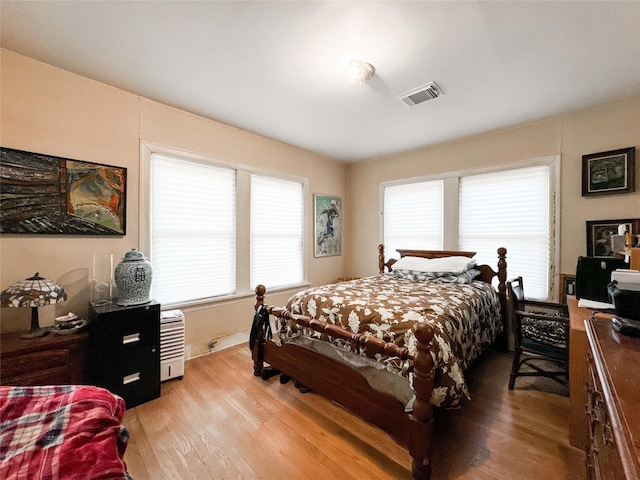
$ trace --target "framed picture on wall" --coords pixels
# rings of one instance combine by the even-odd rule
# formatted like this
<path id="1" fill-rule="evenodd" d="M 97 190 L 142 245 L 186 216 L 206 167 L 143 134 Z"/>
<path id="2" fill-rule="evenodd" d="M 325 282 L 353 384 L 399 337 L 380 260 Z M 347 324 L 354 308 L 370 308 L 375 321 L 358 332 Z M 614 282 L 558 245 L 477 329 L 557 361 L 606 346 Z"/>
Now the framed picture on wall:
<path id="1" fill-rule="evenodd" d="M 582 156 L 582 196 L 589 196 L 622 193 L 626 193 L 635 191 L 635 147 L 630 147 L 622 149 L 586 155 Z"/>
<path id="2" fill-rule="evenodd" d="M 342 201 L 340 197 L 316 194 L 314 196 L 314 217 L 315 221 L 314 248 L 314 256 L 319 257 L 341 255 L 342 233 L 341 223 L 342 215 Z"/>
<path id="3" fill-rule="evenodd" d="M 616 220 L 609 220 L 587 221 L 586 226 L 587 230 L 586 234 L 587 240 L 587 256 L 594 257 L 614 257 L 615 253 L 613 248 L 611 235 L 618 235 L 618 230 L 620 225 L 624 225 L 626 230 L 632 234 L 632 238 L 636 237 L 640 230 L 640 219 L 618 219 Z"/>
<path id="4" fill-rule="evenodd" d="M 126 185 L 127 169 L 123 168 L 1 147 L 0 199 L 2 206 L 0 213 L 0 233 L 23 234 L 109 235 L 124 235 L 126 231 Z"/>
<path id="5" fill-rule="evenodd" d="M 566 304 L 567 302 L 567 295 L 575 295 L 575 284 L 576 278 L 574 274 L 560 274 L 559 299 L 561 303 Z"/>

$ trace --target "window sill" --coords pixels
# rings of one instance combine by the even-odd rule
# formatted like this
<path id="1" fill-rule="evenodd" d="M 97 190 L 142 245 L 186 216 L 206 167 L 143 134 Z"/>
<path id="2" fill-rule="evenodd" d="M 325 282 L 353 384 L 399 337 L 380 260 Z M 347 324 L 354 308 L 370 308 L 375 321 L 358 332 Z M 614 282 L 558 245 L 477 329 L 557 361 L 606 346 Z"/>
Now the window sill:
<path id="1" fill-rule="evenodd" d="M 222 305 L 243 302 L 250 298 L 255 298 L 255 291 L 244 291 L 232 294 L 216 297 L 207 298 L 199 300 L 169 304 L 162 304 L 162 310 L 188 308 L 195 308 L 200 309 L 206 307 L 218 307 Z M 291 291 L 291 294 L 310 286 L 310 282 L 304 282 L 299 284 L 287 286 L 283 286 L 271 289 L 267 288 L 266 295 L 272 295 L 284 292 Z"/>

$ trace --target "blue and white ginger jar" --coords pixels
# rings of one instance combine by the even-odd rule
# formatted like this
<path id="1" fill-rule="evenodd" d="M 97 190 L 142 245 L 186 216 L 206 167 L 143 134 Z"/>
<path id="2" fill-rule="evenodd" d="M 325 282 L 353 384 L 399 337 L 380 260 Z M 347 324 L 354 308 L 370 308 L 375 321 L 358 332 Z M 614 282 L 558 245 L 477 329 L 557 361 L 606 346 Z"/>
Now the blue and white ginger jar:
<path id="1" fill-rule="evenodd" d="M 149 295 L 152 279 L 152 268 L 150 262 L 145 258 L 144 254 L 134 248 L 125 254 L 123 259 L 117 266 L 115 270 L 115 280 L 118 290 L 118 297 L 117 304 L 123 306 L 137 305 L 147 303 L 151 301 Z"/>

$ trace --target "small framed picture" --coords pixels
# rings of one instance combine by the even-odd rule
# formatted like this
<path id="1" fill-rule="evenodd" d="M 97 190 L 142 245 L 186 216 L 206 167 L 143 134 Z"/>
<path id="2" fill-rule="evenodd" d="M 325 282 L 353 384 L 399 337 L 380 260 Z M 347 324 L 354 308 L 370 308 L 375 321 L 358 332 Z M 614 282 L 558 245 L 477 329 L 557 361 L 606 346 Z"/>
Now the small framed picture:
<path id="1" fill-rule="evenodd" d="M 635 191 L 635 147 L 627 148 L 582 156 L 582 196 L 591 196 L 608 194 L 627 193 Z"/>
<path id="2" fill-rule="evenodd" d="M 631 239 L 637 238 L 637 234 L 640 233 L 640 219 L 620 219 L 616 220 L 610 220 L 588 221 L 586 223 L 587 230 L 586 234 L 587 238 L 587 256 L 594 257 L 614 257 L 615 253 L 611 236 L 618 234 L 620 225 L 624 225 L 626 231 L 631 233 Z"/>
<path id="3" fill-rule="evenodd" d="M 574 274 L 560 274 L 559 299 L 562 304 L 567 304 L 567 295 L 575 295 L 575 284 L 576 278 Z"/>
<path id="4" fill-rule="evenodd" d="M 341 255 L 342 231 L 341 225 L 342 213 L 342 201 L 340 197 L 314 194 L 314 216 L 315 220 L 314 251 L 314 256 L 319 257 Z"/>

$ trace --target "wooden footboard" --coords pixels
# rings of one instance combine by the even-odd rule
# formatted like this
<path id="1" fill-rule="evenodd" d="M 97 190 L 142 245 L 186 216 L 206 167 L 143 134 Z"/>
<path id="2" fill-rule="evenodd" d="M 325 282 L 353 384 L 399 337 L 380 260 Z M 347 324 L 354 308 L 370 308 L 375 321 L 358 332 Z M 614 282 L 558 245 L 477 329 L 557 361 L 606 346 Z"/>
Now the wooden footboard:
<path id="1" fill-rule="evenodd" d="M 252 356 L 254 364 L 254 375 L 266 378 L 272 375 L 266 372 L 264 364 L 268 363 L 278 373 L 291 377 L 298 383 L 343 406 L 350 411 L 387 432 L 401 444 L 406 446 L 412 458 L 413 480 L 429 480 L 431 471 L 431 450 L 433 426 L 433 409 L 430 400 L 434 386 L 435 366 L 430 351 L 434 334 L 433 329 L 427 323 L 419 323 L 415 328 L 417 351 L 415 356 L 410 355 L 407 349 L 371 336 L 355 334 L 337 326 L 303 315 L 294 314 L 284 308 L 264 304 L 265 286 L 259 285 L 256 289 L 256 310 L 262 305 L 270 315 L 296 322 L 300 326 L 310 328 L 334 338 L 340 338 L 364 349 L 367 356 L 371 357 L 380 354 L 413 360 L 415 401 L 412 414 L 406 414 L 403 404 L 391 395 L 373 390 L 360 373 L 353 369 L 310 350 L 290 343 L 279 345 L 267 339 L 263 328 L 258 332 L 252 348 Z"/>

